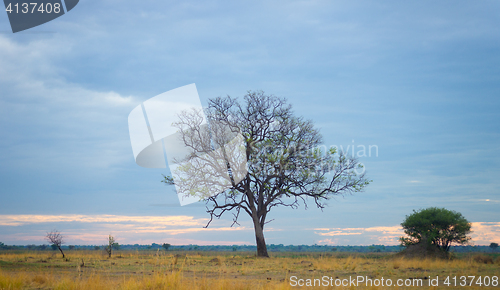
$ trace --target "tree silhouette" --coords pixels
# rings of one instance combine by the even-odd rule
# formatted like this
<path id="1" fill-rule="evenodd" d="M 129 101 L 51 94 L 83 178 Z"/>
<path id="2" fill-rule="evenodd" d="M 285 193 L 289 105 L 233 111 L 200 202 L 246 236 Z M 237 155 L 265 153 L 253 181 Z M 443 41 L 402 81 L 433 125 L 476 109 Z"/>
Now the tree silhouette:
<path id="1" fill-rule="evenodd" d="M 242 102 L 228 96 L 211 99 L 205 113 L 208 125 L 204 125 L 202 112 L 194 111 L 186 111 L 179 116 L 179 121 L 173 124 L 178 128 L 183 142 L 191 151 L 187 158 L 176 160 L 179 166 L 172 172 L 172 176 L 164 176 L 163 182 L 176 185 L 177 190 L 184 196 L 197 196 L 206 201 L 210 218 L 207 228 L 214 218 L 219 218 L 225 213 L 231 212 L 233 216 L 233 225 L 237 224 L 241 212 L 248 213 L 253 223 L 255 232 L 258 256 L 268 257 L 267 249 L 263 232 L 269 211 L 274 207 L 283 206 L 296 208 L 302 203 L 307 209 L 307 203 L 312 200 L 317 207 L 323 208 L 327 200 L 335 195 L 342 195 L 360 191 L 371 182 L 365 178 L 364 170 L 355 158 L 333 148 L 321 147 L 322 137 L 311 121 L 295 116 L 291 107 L 284 98 L 279 98 L 260 91 L 247 93 Z"/>
<path id="2" fill-rule="evenodd" d="M 62 244 L 64 244 L 64 238 L 62 234 L 56 230 L 54 230 L 52 231 L 47 233 L 46 238 L 46 240 L 50 243 L 53 248 L 56 247 L 61 253 L 63 258 L 65 258 L 65 255 L 61 247 Z"/>

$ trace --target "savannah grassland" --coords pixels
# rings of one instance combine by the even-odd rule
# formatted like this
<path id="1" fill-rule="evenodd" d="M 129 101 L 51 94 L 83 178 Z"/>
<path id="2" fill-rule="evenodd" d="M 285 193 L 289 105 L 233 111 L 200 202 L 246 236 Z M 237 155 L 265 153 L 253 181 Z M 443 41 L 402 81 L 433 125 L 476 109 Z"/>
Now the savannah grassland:
<path id="1" fill-rule="evenodd" d="M 408 259 L 389 254 L 380 253 L 366 254 L 338 253 L 271 253 L 271 258 L 258 258 L 252 253 L 226 252 L 117 251 L 110 259 L 101 251 L 85 251 L 73 250 L 66 253 L 67 259 L 62 259 L 60 253 L 45 251 L 8 251 L 0 252 L 0 289 L 141 289 L 290 289 L 297 289 L 290 285 L 290 277 L 294 276 L 304 279 L 320 279 L 325 276 L 342 279 L 351 277 L 364 276 L 374 279 L 389 278 L 395 281 L 399 278 L 410 279 L 440 276 L 440 287 L 429 287 L 425 278 L 423 287 L 353 287 L 301 287 L 311 289 L 358 289 L 496 289 L 500 287 L 471 286 L 461 287 L 446 286 L 442 284 L 444 276 L 500 276 L 500 258 L 493 256 L 485 256 L 463 255 L 450 260 L 418 259 Z"/>

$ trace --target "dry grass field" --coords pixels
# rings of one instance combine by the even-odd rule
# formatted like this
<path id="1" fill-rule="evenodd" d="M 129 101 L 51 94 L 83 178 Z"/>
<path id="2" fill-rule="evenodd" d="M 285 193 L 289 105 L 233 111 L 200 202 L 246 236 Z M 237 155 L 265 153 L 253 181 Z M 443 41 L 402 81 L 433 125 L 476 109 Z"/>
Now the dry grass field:
<path id="1" fill-rule="evenodd" d="M 475 283 L 480 275 L 482 284 L 488 276 L 490 287 L 474 284 L 464 288 L 471 289 L 496 289 L 500 287 L 492 287 L 496 277 L 500 276 L 500 257 L 468 255 L 449 260 L 415 259 L 404 259 L 393 254 L 303 253 L 281 253 L 272 255 L 269 259 L 257 258 L 251 253 L 132 251 L 119 251 L 109 258 L 101 251 L 82 251 L 74 250 L 67 252 L 67 259 L 62 259 L 60 254 L 55 252 L 33 251 L 14 252 L 10 251 L 0 252 L 0 289 L 157 289 L 340 289 L 462 289 L 460 276 L 475 276 Z M 362 283 L 355 285 L 349 279 L 362 279 L 373 279 L 372 287 Z M 413 283 L 421 278 L 422 285 L 408 286 L 396 286 L 397 279 L 401 279 L 402 283 Z M 307 284 L 307 278 L 312 283 L 316 282 L 316 287 L 294 287 L 293 284 Z M 450 279 L 450 287 L 444 284 L 446 276 L 455 277 L 457 286 L 453 286 L 454 281 Z M 394 283 L 391 287 L 379 284 L 381 277 Z M 439 277 L 439 286 L 429 286 L 430 280 Z"/>

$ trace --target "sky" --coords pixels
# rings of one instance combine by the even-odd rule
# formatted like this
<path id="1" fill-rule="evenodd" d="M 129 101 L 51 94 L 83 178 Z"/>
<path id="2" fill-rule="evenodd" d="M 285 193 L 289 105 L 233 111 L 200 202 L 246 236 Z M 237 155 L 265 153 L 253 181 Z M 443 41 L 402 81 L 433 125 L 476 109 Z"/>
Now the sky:
<path id="1" fill-rule="evenodd" d="M 315 209 L 313 202 L 307 209 L 275 208 L 270 212 L 264 234 L 268 244 L 370 245 L 375 244 L 395 245 L 402 234 L 400 223 L 415 210 L 433 206 L 458 211 L 472 223 L 472 243 L 478 246 L 500 241 L 500 25 L 500 1 L 230 1 L 98 1 L 82 0 L 72 11 L 50 22 L 13 35 L 5 12 L 0 14 L 0 242 L 19 245 L 48 243 L 44 240 L 45 233 L 56 228 L 65 236 L 66 244 L 101 245 L 111 233 L 119 244 L 147 244 L 156 243 L 213 245 L 256 244 L 249 216 L 241 216 L 240 226 L 231 227 L 231 216 L 224 216 L 204 229 L 209 217 L 202 202 L 181 207 L 174 189 L 160 182 L 167 170 L 142 168 L 135 163 L 130 141 L 127 118 L 134 107 L 159 94 L 195 82 L 203 106 L 212 98 L 228 95 L 241 98 L 251 89 L 287 98 L 296 115 L 312 120 L 322 134 L 326 146 L 337 145 L 363 156 L 361 148 L 372 146 L 372 152 L 358 159 L 365 165 L 367 177 L 373 181 L 364 192 L 332 198 L 324 210 Z"/>

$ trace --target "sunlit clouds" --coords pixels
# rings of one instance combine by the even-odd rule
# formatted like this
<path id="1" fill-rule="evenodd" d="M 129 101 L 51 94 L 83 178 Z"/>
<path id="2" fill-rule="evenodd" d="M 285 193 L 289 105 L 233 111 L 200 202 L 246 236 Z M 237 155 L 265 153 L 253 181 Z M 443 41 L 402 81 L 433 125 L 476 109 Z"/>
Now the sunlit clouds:
<path id="1" fill-rule="evenodd" d="M 314 229 L 314 233 L 325 238 L 318 241 L 318 244 L 337 245 L 364 245 L 377 244 L 394 245 L 398 244 L 398 239 L 403 233 L 401 226 L 390 226 L 388 227 L 379 227 L 357 228 L 330 228 L 332 229 L 320 228 Z M 356 237 L 349 237 L 351 236 L 358 236 Z"/>
<path id="2" fill-rule="evenodd" d="M 140 224 L 144 224 L 162 226 L 200 226 L 205 224 L 207 220 L 205 219 L 196 219 L 191 216 L 134 216 L 112 215 L 0 215 L 0 226 L 17 226 L 36 223 L 74 222 L 89 223 L 94 223 L 121 224 L 124 226 L 128 226 Z"/>
<path id="3" fill-rule="evenodd" d="M 31 242 L 43 243 L 43 238 L 46 232 L 53 229 L 58 229 L 64 234 L 68 243 L 77 244 L 98 244 L 104 240 L 107 235 L 111 233 L 117 237 L 120 243 L 128 244 L 143 243 L 149 243 L 165 241 L 174 244 L 248 244 L 250 241 L 243 241 L 205 240 L 204 237 L 212 233 L 246 231 L 252 230 L 244 226 L 234 227 L 213 227 L 205 228 L 208 219 L 182 215 L 176 216 L 135 216 L 113 215 L 0 215 L 0 228 L 9 229 L 14 229 L 15 233 L 10 235 L 0 234 L 2 240 L 9 239 L 20 243 Z M 23 229 L 31 229 L 24 232 Z"/>
<path id="4" fill-rule="evenodd" d="M 398 239 L 404 235 L 402 227 L 398 225 L 399 226 L 389 226 L 358 228 L 318 228 L 314 229 L 314 234 L 324 237 L 318 241 L 318 244 L 337 245 L 369 245 L 374 244 L 395 245 L 399 244 Z M 491 242 L 500 241 L 500 222 L 472 222 L 471 244 L 476 245 L 489 245 Z"/>
<path id="5" fill-rule="evenodd" d="M 159 216 L 98 215 L 0 215 L 0 241 L 7 241 L 18 244 L 37 243 L 44 243 L 44 237 L 47 231 L 58 228 L 65 236 L 68 244 L 101 244 L 109 234 L 114 234 L 122 244 L 147 244 L 165 242 L 181 245 L 191 244 L 206 245 L 218 244 L 222 245 L 243 244 L 253 244 L 253 229 L 250 225 L 245 223 L 240 226 L 231 227 L 225 222 L 219 223 L 223 226 L 215 226 L 205 227 L 209 219 L 185 215 Z M 393 245 L 398 245 L 400 237 L 404 235 L 402 227 L 397 225 L 394 226 L 328 228 L 315 228 L 303 231 L 303 235 L 311 235 L 315 240 L 317 244 L 332 245 L 370 245 L 374 244 Z M 488 245 L 492 242 L 500 242 L 500 222 L 472 222 L 471 245 Z M 278 232 L 283 230 L 279 228 L 267 228 L 265 232 Z"/>
<path id="6" fill-rule="evenodd" d="M 500 241 L 500 222 L 472 222 L 472 231 L 471 235 L 473 244 L 480 245 L 488 245 L 492 242 L 496 242 Z"/>

